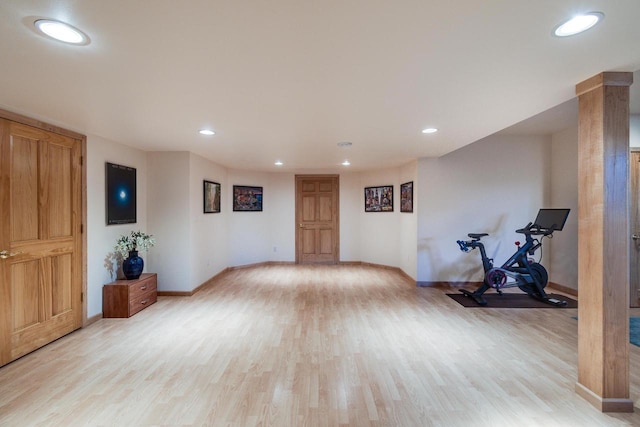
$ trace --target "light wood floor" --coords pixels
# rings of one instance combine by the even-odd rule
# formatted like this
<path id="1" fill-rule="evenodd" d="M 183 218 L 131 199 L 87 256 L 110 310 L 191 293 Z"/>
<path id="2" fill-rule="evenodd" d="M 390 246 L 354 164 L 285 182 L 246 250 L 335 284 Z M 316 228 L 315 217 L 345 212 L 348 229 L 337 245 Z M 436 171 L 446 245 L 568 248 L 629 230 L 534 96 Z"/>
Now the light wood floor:
<path id="1" fill-rule="evenodd" d="M 577 330 L 576 309 L 466 309 L 447 297 L 443 288 L 417 288 L 393 271 L 360 266 L 320 267 L 272 266 L 231 271 L 215 284 L 190 297 L 161 297 L 159 302 L 131 318 L 101 320 L 0 369 L 0 426 L 60 426 L 91 425 L 135 426 L 158 425 L 275 426 L 605 426 L 640 425 L 640 414 L 602 414 L 576 395 Z M 631 345 L 631 398 L 637 402 L 640 397 L 640 348 Z"/>

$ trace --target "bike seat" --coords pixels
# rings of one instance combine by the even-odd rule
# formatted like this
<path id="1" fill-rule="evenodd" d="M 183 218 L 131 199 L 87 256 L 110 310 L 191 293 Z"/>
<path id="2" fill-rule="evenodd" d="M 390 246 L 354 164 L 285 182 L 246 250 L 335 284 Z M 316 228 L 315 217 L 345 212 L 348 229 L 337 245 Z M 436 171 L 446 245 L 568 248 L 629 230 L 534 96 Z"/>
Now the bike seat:
<path id="1" fill-rule="evenodd" d="M 486 233 L 469 233 L 468 236 L 469 237 L 475 240 L 479 240 L 481 238 L 490 235 Z"/>

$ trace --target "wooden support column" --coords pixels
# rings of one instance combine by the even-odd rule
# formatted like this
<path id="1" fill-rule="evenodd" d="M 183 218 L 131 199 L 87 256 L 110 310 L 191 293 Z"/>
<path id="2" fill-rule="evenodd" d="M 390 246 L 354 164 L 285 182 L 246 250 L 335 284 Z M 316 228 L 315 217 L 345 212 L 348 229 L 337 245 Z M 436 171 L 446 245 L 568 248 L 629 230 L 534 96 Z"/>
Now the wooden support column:
<path id="1" fill-rule="evenodd" d="M 629 397 L 629 247 L 628 204 L 629 144 L 629 88 L 633 80 L 633 73 L 604 72 L 576 85 L 576 93 L 579 98 L 579 207 L 578 266 L 579 300 L 578 319 L 578 374 L 577 393 L 604 412 L 633 412 L 633 402 Z"/>

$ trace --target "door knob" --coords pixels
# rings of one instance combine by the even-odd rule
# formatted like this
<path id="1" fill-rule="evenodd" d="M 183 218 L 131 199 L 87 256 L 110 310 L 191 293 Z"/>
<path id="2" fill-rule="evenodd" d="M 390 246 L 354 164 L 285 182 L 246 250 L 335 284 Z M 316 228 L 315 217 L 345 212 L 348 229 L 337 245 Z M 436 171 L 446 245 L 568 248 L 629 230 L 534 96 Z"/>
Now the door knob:
<path id="1" fill-rule="evenodd" d="M 640 235 L 634 234 L 633 233 L 632 238 L 633 240 L 637 240 L 640 239 Z"/>
<path id="2" fill-rule="evenodd" d="M 1 252 L 0 250 L 0 259 L 6 259 L 10 257 L 12 257 L 20 253 L 14 253 L 6 250 L 2 250 Z"/>
<path id="3" fill-rule="evenodd" d="M 299 225 L 300 228 L 303 228 L 304 226 L 301 222 Z"/>

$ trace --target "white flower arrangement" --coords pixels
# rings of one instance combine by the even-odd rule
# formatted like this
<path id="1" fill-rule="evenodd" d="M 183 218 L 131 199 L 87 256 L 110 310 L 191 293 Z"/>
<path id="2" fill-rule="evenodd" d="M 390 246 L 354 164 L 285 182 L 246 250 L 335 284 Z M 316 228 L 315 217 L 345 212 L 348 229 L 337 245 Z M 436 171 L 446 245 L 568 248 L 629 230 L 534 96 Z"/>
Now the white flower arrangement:
<path id="1" fill-rule="evenodd" d="M 130 235 L 122 235 L 118 238 L 114 249 L 116 253 L 120 254 L 122 258 L 127 258 L 130 251 L 146 251 L 155 245 L 155 240 L 153 236 L 139 231 L 131 231 Z"/>

